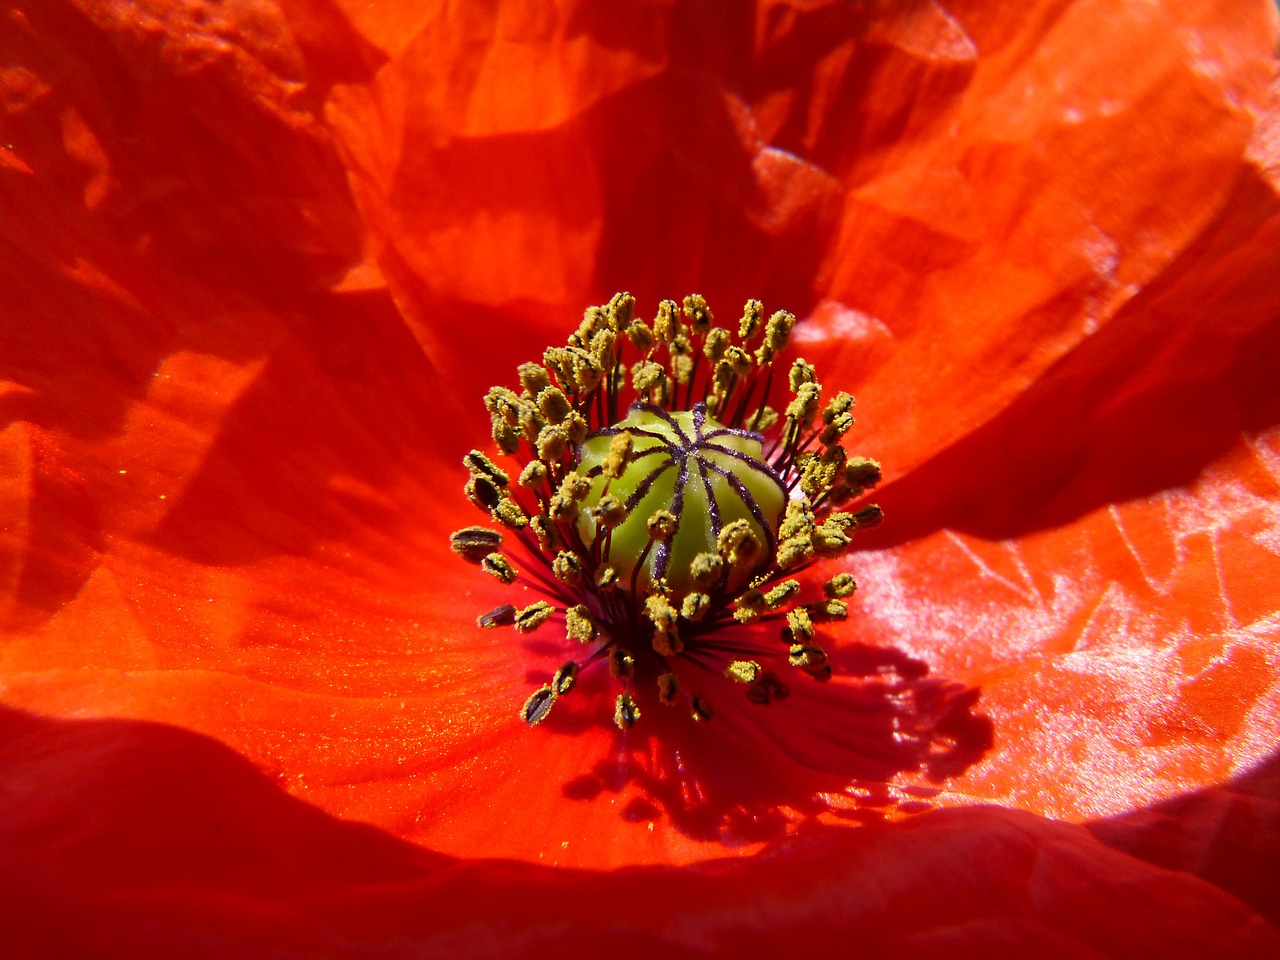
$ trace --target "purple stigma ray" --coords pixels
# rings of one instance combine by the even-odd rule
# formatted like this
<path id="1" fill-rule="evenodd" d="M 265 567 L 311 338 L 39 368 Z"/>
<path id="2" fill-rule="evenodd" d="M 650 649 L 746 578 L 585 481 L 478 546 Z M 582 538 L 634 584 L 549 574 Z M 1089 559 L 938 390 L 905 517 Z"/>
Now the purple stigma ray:
<path id="1" fill-rule="evenodd" d="M 664 577 L 670 560 L 671 544 L 679 531 L 680 521 L 683 509 L 684 490 L 689 478 L 689 466 L 687 460 L 682 460 L 680 467 L 680 472 L 676 481 L 671 507 L 671 512 L 675 517 L 675 527 L 670 537 L 659 544 L 654 561 L 654 578 L 660 580 Z"/>
<path id="2" fill-rule="evenodd" d="M 638 403 L 631 406 L 633 411 L 638 409 L 642 411 L 659 417 L 678 435 L 683 444 L 687 448 L 692 439 L 686 434 L 681 426 L 665 408 Z"/>
<path id="3" fill-rule="evenodd" d="M 771 526 L 765 519 L 756 499 L 745 486 L 739 477 L 731 471 L 707 461 L 701 461 L 717 473 L 723 476 L 748 508 L 753 518 L 764 532 L 766 537 L 769 552 L 773 553 L 776 547 L 776 537 Z"/>
<path id="4" fill-rule="evenodd" d="M 707 472 L 708 464 L 698 457 L 697 463 L 707 496 L 709 517 L 711 522 L 712 533 L 718 538 L 723 528 L 723 522 L 720 515 L 711 479 Z"/>

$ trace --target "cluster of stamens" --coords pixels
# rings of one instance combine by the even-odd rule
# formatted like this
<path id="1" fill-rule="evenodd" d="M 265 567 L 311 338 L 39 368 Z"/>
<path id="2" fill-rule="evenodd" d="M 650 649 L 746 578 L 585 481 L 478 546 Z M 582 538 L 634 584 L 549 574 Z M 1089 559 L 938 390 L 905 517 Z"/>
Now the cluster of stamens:
<path id="1" fill-rule="evenodd" d="M 639 719 L 645 689 L 667 706 L 683 703 L 695 721 L 713 718 L 716 682 L 741 686 L 749 702 L 765 705 L 790 694 L 782 673 L 792 668 L 819 682 L 831 678 L 831 665 L 816 638 L 818 624 L 847 617 L 845 598 L 857 587 L 851 574 L 843 571 L 815 589 L 796 577 L 817 561 L 846 553 L 857 530 L 880 522 L 878 506 L 836 510 L 879 482 L 879 464 L 847 453 L 840 442 L 852 424 L 853 397 L 840 392 L 824 405 L 814 367 L 799 358 L 789 366 L 790 401 L 781 413 L 767 405 L 795 317 L 781 310 L 765 320 L 759 301 L 748 301 L 735 334 L 717 324 L 701 295 L 661 303 L 652 324 L 635 318 L 633 297 L 623 292 L 604 306 L 590 308 L 566 346 L 548 348 L 541 361 L 518 368 L 520 391 L 494 386 L 485 397 L 497 448 L 520 466 L 509 473 L 478 449 L 465 456 L 467 497 L 499 527 L 469 526 L 451 535 L 452 550 L 505 584 L 523 583 L 545 597 L 526 606 L 502 605 L 478 618 L 481 628 L 511 627 L 524 635 L 554 621 L 585 654 L 568 660 L 519 710 L 525 723 L 539 724 L 586 670 L 602 663 L 618 686 L 613 719 L 625 731 Z"/>

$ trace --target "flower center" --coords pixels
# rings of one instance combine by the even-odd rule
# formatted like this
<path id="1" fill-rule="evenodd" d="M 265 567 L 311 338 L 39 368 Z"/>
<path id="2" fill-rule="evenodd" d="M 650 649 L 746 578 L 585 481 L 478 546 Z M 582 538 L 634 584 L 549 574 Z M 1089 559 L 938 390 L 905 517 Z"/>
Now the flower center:
<path id="1" fill-rule="evenodd" d="M 504 605 L 478 618 L 479 626 L 529 633 L 549 622 L 562 623 L 567 641 L 585 649 L 526 700 L 519 714 L 530 726 L 543 722 L 585 669 L 606 668 L 621 690 L 615 697 L 614 722 L 625 731 L 640 718 L 642 701 L 650 697 L 668 706 L 683 702 L 698 722 L 713 717 L 711 686 L 741 684 L 750 703 L 763 705 L 785 698 L 790 690 L 780 674 L 792 668 L 822 682 L 832 671 L 816 638 L 818 624 L 848 615 L 843 599 L 856 587 L 851 573 L 839 573 L 817 588 L 798 579 L 817 559 L 845 553 L 856 530 L 879 522 L 880 509 L 872 505 L 848 513 L 832 509 L 874 487 L 880 472 L 874 461 L 849 457 L 840 442 L 852 424 L 853 398 L 841 392 L 823 407 L 815 369 L 800 358 L 792 363 L 788 377 L 792 398 L 782 417 L 768 405 L 777 361 L 795 319 L 781 310 L 763 323 L 759 301 L 748 301 L 736 335 L 717 324 L 701 296 L 662 303 L 652 325 L 635 319 L 631 295 L 619 294 L 606 306 L 589 309 L 569 343 L 518 369 L 522 392 L 495 386 L 486 397 L 496 446 L 520 465 L 517 481 L 479 449 L 467 454 L 467 496 L 506 532 L 479 525 L 452 534 L 453 551 L 508 585 L 520 580 L 546 597 L 522 608 Z"/>
<path id="2" fill-rule="evenodd" d="M 635 405 L 623 421 L 588 438 L 581 447 L 578 471 L 592 480 L 591 491 L 583 502 L 578 527 L 584 541 L 595 542 L 601 527 L 596 518 L 603 497 L 613 497 L 626 516 L 617 526 L 607 527 L 602 558 L 614 566 L 623 580 L 636 579 L 636 589 L 651 591 L 657 583 L 665 593 L 687 594 L 693 582 L 691 568 L 699 553 L 714 552 L 726 527 L 739 522 L 756 542 L 767 546 L 728 580 L 735 586 L 776 547 L 776 534 L 787 498 L 785 483 L 763 460 L 762 435 L 727 428 L 708 416 L 705 403 L 698 403 L 692 411 L 671 413 L 657 406 Z M 616 437 L 628 437 L 631 453 L 618 477 L 606 476 L 605 467 Z M 664 508 L 674 516 L 674 533 L 652 546 L 647 520 Z"/>

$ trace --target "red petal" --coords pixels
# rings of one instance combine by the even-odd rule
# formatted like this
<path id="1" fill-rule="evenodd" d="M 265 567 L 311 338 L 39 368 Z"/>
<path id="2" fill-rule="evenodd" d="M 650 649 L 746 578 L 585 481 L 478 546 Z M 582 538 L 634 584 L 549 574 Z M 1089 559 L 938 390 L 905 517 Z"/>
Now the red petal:
<path id="1" fill-rule="evenodd" d="M 815 316 L 804 348 L 832 361 L 827 386 L 861 389 L 871 451 L 899 475 L 880 552 L 864 556 L 862 639 L 901 647 L 944 676 L 981 684 L 1001 741 L 955 792 L 1074 818 L 1118 814 L 1237 774 L 1276 742 L 1274 281 L 1273 10 L 1269 4 L 964 6 L 846 13 L 840 5 L 768 5 L 713 22 L 697 7 L 613 16 L 467 11 L 447 31 L 415 6 L 290 3 L 27 3 L 5 10 L 0 201 L 5 210 L 0 408 L 15 422 L 0 438 L 5 701 L 48 715 L 157 719 L 218 738 L 330 813 L 379 823 L 392 837 L 335 822 L 270 790 L 243 765 L 187 731 L 9 718 L 4 873 L 40 936 L 66 935 L 69 953 L 214 934 L 241 943 L 287 937 L 311 952 L 402 936 L 475 949 L 500 903 L 516 954 L 568 936 L 716 948 L 871 944 L 1131 954 L 1135 936 L 1168 935 L 1168 953 L 1275 948 L 1273 932 L 1219 890 L 1111 853 L 1080 830 L 998 810 L 961 810 L 856 832 L 824 826 L 744 865 L 582 874 L 510 865 L 441 866 L 403 838 L 463 854 L 541 855 L 591 865 L 699 860 L 774 838 L 782 796 L 759 786 L 732 838 L 653 816 L 660 785 L 629 781 L 610 729 L 524 731 L 513 711 L 550 653 L 476 630 L 472 618 L 503 596 L 450 561 L 442 537 L 460 523 L 457 458 L 482 425 L 477 392 L 555 338 L 583 304 L 629 286 L 646 301 L 699 288 L 718 305 L 753 295 Z M 1174 868 L 1203 847 L 1099 826 L 1099 833 Z M 1181 828 L 1207 821 L 1172 799 L 1164 809 Z M 1209 873 L 1245 896 L 1250 868 Z M 1242 832 L 1269 850 L 1273 823 Z M 321 870 L 303 854 L 338 848 Z"/>
<path id="2" fill-rule="evenodd" d="M 12 910 L 5 941 L 23 953 L 41 955 L 256 957 L 292 952 L 319 957 L 411 952 L 473 957 L 545 956 L 546 952 L 703 955 L 709 950 L 743 956 L 846 950 L 850 942 L 871 953 L 939 951 L 964 958 L 1033 951 L 1051 957 L 1152 955 L 1250 957 L 1280 950 L 1280 933 L 1238 901 L 1187 873 L 1165 870 L 1107 849 L 1082 829 L 990 807 L 942 812 L 891 827 L 822 830 L 745 861 L 714 861 L 693 869 L 648 868 L 606 874 L 491 861 L 461 862 L 434 855 L 363 826 L 341 822 L 283 795 L 242 760 L 212 742 L 172 728 L 126 721 L 50 721 L 7 713 L 0 715 L 0 763 L 10 775 L 0 806 L 0 872 Z"/>

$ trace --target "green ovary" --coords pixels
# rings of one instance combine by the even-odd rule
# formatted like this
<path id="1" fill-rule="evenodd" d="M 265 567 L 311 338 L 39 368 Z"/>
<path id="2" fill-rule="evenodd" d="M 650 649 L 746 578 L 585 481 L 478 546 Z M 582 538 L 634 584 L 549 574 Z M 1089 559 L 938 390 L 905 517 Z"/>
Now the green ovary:
<path id="1" fill-rule="evenodd" d="M 768 545 L 777 530 L 788 493 L 763 462 L 761 441 L 740 433 L 726 433 L 695 445 L 695 415 L 691 412 L 669 413 L 684 437 L 661 415 L 635 408 L 615 427 L 633 432 L 632 454 L 620 478 L 595 477 L 577 523 L 585 542 L 590 543 L 596 534 L 596 524 L 588 512 L 607 493 L 626 503 L 655 470 L 661 471 L 621 524 L 613 530 L 607 560 L 619 572 L 624 589 L 630 586 L 632 574 L 650 539 L 646 523 L 657 510 L 677 511 L 674 502 L 682 458 L 690 466 L 666 572 L 668 592 L 682 595 L 692 587 L 688 566 L 698 553 L 718 550 L 707 487 L 708 478 L 722 527 L 736 520 L 747 520 L 761 545 L 759 562 L 768 561 Z M 608 457 L 612 436 L 588 438 L 581 447 L 579 472 L 586 475 Z M 638 575 L 637 588 L 643 591 L 654 579 L 659 550 L 655 543 Z M 770 529 L 766 533 L 739 492 L 716 468 L 732 473 L 753 500 Z M 703 422 L 701 436 L 724 428 L 707 415 Z M 733 587 L 746 580 L 749 570 L 737 570 L 730 576 L 728 586 Z M 725 451 L 736 451 L 750 458 L 748 463 Z M 669 451 L 661 437 L 681 450 Z"/>

